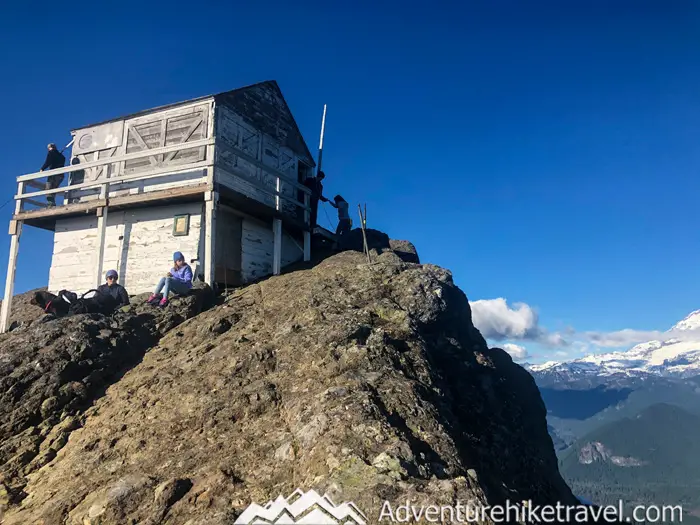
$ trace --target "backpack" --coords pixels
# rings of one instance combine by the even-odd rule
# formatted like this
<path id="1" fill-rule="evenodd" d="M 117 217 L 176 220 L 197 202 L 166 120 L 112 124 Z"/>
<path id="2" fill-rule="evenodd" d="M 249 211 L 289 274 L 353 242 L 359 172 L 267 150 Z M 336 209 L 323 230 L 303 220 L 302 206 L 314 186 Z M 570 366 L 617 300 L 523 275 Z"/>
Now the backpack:
<path id="1" fill-rule="evenodd" d="M 115 310 L 118 305 L 118 301 L 109 294 L 100 293 L 97 289 L 91 289 L 82 295 L 81 297 L 71 304 L 69 311 L 72 314 L 99 313 L 105 315 L 111 315 Z M 87 297 L 90 293 L 95 293 L 94 297 Z"/>
<path id="2" fill-rule="evenodd" d="M 72 304 L 78 301 L 78 295 L 74 292 L 68 291 L 64 289 L 60 291 L 59 291 L 57 295 L 57 296 L 61 298 L 66 302 L 70 304 Z"/>

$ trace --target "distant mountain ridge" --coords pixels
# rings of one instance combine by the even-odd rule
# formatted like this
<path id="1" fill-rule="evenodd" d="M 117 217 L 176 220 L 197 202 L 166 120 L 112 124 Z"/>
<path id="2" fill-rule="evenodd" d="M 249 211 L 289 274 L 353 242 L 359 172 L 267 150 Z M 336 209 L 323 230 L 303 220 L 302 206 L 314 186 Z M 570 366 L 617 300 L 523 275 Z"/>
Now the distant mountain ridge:
<path id="1" fill-rule="evenodd" d="M 686 513 L 700 514 L 700 443 L 697 439 L 700 429 L 700 415 L 691 413 L 677 406 L 659 402 L 648 407 L 633 417 L 626 417 L 603 426 L 578 439 L 562 456 L 559 466 L 563 476 L 575 492 L 600 504 L 613 504 L 619 500 L 649 504 L 683 504 Z M 683 522 L 694 523 L 698 521 L 687 520 L 685 514 Z"/>
<path id="2" fill-rule="evenodd" d="M 567 362 L 550 361 L 543 364 L 535 365 L 528 364 L 524 365 L 532 374 L 543 379 L 548 376 L 555 380 L 572 380 L 588 376 L 644 376 L 648 375 L 670 377 L 690 377 L 700 375 L 700 310 L 696 310 L 669 329 L 666 333 L 678 333 L 679 337 L 669 339 L 665 341 L 654 340 L 638 344 L 627 351 L 620 351 L 603 354 L 595 354 Z"/>
<path id="3" fill-rule="evenodd" d="M 547 408 L 550 434 L 560 455 L 579 438 L 596 429 L 626 417 L 633 417 L 651 405 L 663 402 L 700 414 L 700 309 L 691 313 L 666 331 L 666 342 L 652 341 L 639 344 L 627 351 L 593 355 L 567 362 L 552 362 L 539 365 L 525 365 L 535 380 Z"/>

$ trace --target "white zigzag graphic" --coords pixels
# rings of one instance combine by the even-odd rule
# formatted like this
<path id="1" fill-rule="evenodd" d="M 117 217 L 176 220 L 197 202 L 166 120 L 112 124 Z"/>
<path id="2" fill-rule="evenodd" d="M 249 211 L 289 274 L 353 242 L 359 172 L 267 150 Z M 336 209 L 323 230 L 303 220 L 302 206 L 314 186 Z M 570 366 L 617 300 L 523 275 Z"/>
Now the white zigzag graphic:
<path id="1" fill-rule="evenodd" d="M 281 496 L 263 506 L 253 503 L 244 511 L 234 523 L 234 525 L 360 525 L 366 525 L 366 517 L 353 502 L 345 502 L 336 506 L 327 495 L 321 496 L 315 491 L 311 490 L 305 493 L 298 488 L 286 498 Z"/>

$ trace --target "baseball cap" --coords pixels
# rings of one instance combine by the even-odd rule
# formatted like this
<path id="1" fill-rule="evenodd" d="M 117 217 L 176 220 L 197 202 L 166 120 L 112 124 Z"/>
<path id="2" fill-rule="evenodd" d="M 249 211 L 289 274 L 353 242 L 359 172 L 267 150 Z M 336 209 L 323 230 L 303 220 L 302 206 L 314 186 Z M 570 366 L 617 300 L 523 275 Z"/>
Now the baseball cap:
<path id="1" fill-rule="evenodd" d="M 116 271 L 112 269 L 113 270 L 109 270 L 106 274 L 106 278 L 108 278 L 112 277 L 116 279 L 118 279 L 118 275 Z"/>

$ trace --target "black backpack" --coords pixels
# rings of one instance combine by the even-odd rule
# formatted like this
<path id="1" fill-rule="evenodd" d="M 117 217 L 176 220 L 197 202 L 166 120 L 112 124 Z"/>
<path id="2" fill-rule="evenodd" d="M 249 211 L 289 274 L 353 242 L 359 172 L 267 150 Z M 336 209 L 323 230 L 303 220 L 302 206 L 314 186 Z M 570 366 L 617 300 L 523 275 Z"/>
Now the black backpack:
<path id="1" fill-rule="evenodd" d="M 59 297 L 69 304 L 72 304 L 78 301 L 78 295 L 74 292 L 72 292 L 64 289 L 60 291 L 59 291 L 57 295 Z"/>
<path id="2" fill-rule="evenodd" d="M 85 293 L 78 299 L 72 303 L 69 310 L 71 314 L 99 313 L 105 315 L 111 315 L 116 309 L 118 305 L 118 301 L 109 294 L 103 293 L 96 289 L 91 289 Z M 95 293 L 94 297 L 87 297 L 90 293 Z"/>

